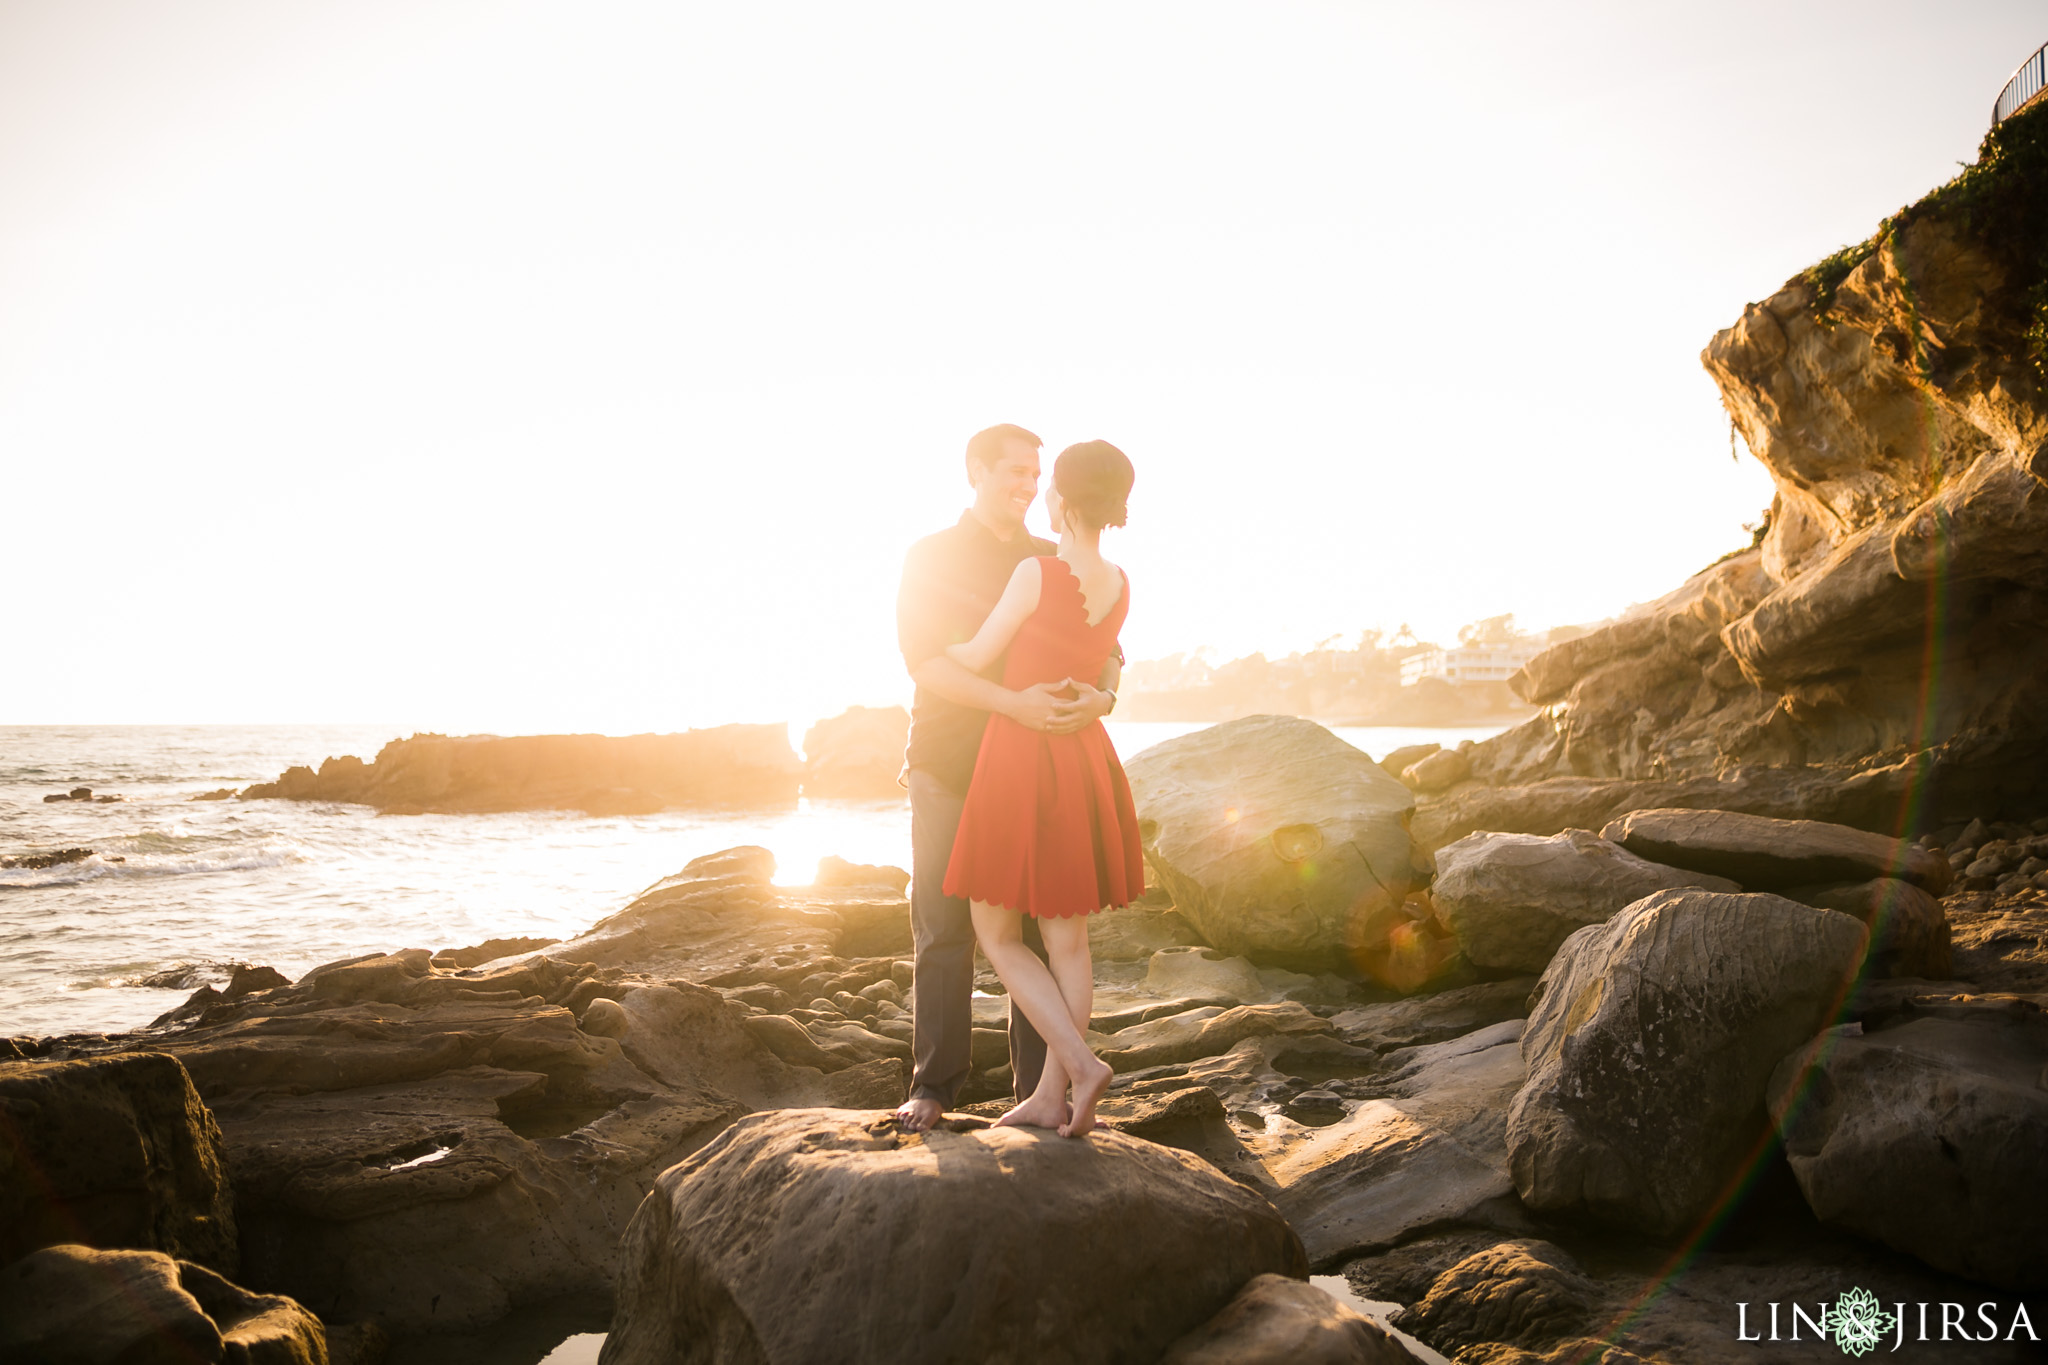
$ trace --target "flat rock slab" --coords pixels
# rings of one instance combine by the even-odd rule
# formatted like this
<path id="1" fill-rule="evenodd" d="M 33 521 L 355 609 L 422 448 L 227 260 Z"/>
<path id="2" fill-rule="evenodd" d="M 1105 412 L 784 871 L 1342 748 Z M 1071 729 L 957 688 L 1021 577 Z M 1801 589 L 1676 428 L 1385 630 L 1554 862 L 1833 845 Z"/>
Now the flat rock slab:
<path id="1" fill-rule="evenodd" d="M 1107 910 L 1087 917 L 1091 955 L 1095 961 L 1145 961 L 1159 951 L 1182 946 L 1203 946 L 1203 940 L 1186 918 L 1174 910 L 1136 905 L 1127 908 Z"/>
<path id="2" fill-rule="evenodd" d="M 1586 1216 L 1661 1236 L 1681 1235 L 1711 1210 L 1765 1139 L 1765 1085 L 1783 1055 L 1813 1036 L 1847 997 L 1868 937 L 1857 919 L 1769 895 L 1666 890 L 1636 903 L 1602 925 L 1583 928 L 1566 941 L 1544 976 L 1521 1045 L 1529 1073 L 1508 1114 L 1507 1140 L 1515 1186 L 1530 1208 Z"/>
<path id="3" fill-rule="evenodd" d="M 1144 987 L 1164 997 L 1226 997 L 1240 1004 L 1267 1003 L 1274 994 L 1260 978 L 1259 970 L 1245 957 L 1227 957 L 1217 950 L 1192 945 L 1160 950 L 1149 957 Z"/>
<path id="4" fill-rule="evenodd" d="M 1535 975 L 1525 975 L 1492 982 L 1484 982 L 1409 999 L 1350 1008 L 1331 1016 L 1330 1023 L 1348 1043 L 1381 1051 L 1446 1041 L 1507 1020 L 1525 1018 L 1529 1011 L 1529 998 L 1538 981 Z"/>
<path id="5" fill-rule="evenodd" d="M 1245 1039 L 1278 1035 L 1303 1036 L 1333 1034 L 1332 1025 L 1300 1004 L 1290 1003 L 1195 1009 L 1127 1027 L 1103 1040 L 1098 1053 L 1119 1072 L 1188 1061 L 1227 1053 Z"/>
<path id="6" fill-rule="evenodd" d="M 1247 1281 L 1264 1272 L 1302 1278 L 1308 1269 L 1298 1240 L 1271 1204 L 1191 1156 L 1104 1129 L 1077 1140 L 1038 1130 L 948 1124 L 923 1135 L 903 1134 L 888 1114 L 791 1109 L 742 1119 L 708 1147 L 662 1176 L 625 1234 L 613 1325 L 600 1359 L 607 1365 L 750 1360 L 769 1365 L 903 1360 L 909 1342 L 918 1358 L 998 1362 L 1155 1360 L 1168 1346 L 1224 1309 Z M 803 1287 L 800 1312 L 791 1301 L 792 1286 Z"/>
<path id="7" fill-rule="evenodd" d="M 1417 1359 L 1394 1335 L 1316 1286 L 1277 1274 L 1254 1277 L 1218 1316 L 1173 1344 L 1158 1365 L 1373 1365 L 1412 1365 Z"/>
<path id="8" fill-rule="evenodd" d="M 1367 1099 L 1337 1124 L 1315 1130 L 1265 1162 L 1280 1188 L 1275 1200 L 1299 1232 L 1313 1263 L 1320 1265 L 1350 1253 L 1393 1245 L 1420 1227 L 1461 1220 L 1487 1222 L 1514 1212 L 1487 1206 L 1514 1202 L 1505 1138 L 1506 1108 L 1523 1079 L 1519 1021 L 1509 1021 L 1452 1041 L 1393 1054 L 1394 1071 L 1378 1083 L 1384 1098 Z"/>
<path id="9" fill-rule="evenodd" d="M 1474 833 L 1437 851 L 1438 874 L 1430 895 L 1440 917 L 1456 935 L 1466 958 L 1479 967 L 1541 973 L 1565 938 L 1586 925 L 1604 922 L 1620 909 L 1656 891 L 1689 887 L 1726 892 L 1743 889 L 1732 880 L 1649 861 L 1587 830 L 1570 829 L 1551 837 L 1493 832 Z"/>
<path id="10" fill-rule="evenodd" d="M 764 850 L 734 849 L 693 861 L 684 870 L 649 887 L 625 907 L 574 938 L 540 951 L 557 962 L 619 968 L 714 985 L 774 984 L 788 990 L 819 969 L 821 959 L 839 954 L 840 944 L 898 941 L 907 930 L 907 902 L 867 887 L 807 889 L 787 894 L 772 884 L 774 861 Z M 878 903 L 889 906 L 889 919 L 902 926 L 894 941 L 875 922 Z M 840 914 L 838 901 L 846 902 L 847 914 Z"/>
<path id="11" fill-rule="evenodd" d="M 2012 1289 L 2048 1288 L 2048 1014 L 2026 1002 L 1965 1000 L 1908 1005 L 1881 1028 L 1842 1025 L 1786 1059 L 1771 1078 L 1771 1104 L 1794 1172 L 1816 1216 L 1918 1257 L 1938 1269 Z"/>
<path id="12" fill-rule="evenodd" d="M 1938 896 L 1946 890 L 1953 875 L 1943 854 L 1904 841 L 1847 826 L 1811 820 L 1788 820 L 1722 810 L 1665 809 L 1634 810 L 1603 828 L 1602 836 L 1651 861 L 1727 878 L 1752 891 L 1889 877 L 1902 878 Z"/>

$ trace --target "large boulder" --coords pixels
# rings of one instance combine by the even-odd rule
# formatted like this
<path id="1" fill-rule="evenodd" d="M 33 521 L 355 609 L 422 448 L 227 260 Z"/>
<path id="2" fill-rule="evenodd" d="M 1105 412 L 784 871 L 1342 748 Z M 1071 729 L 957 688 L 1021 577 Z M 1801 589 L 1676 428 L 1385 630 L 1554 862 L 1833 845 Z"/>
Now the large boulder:
<path id="1" fill-rule="evenodd" d="M 1733 881 L 1650 862 L 1591 832 L 1573 828 L 1551 837 L 1492 832 L 1474 833 L 1438 851 L 1432 898 L 1438 915 L 1454 932 L 1467 959 L 1479 967 L 1541 973 L 1565 938 L 1581 927 L 1604 922 L 1620 909 L 1659 890 L 1690 887 L 1731 893 L 1743 889 Z"/>
<path id="2" fill-rule="evenodd" d="M 1443 1351 L 1454 1352 L 1495 1341 L 1539 1348 L 1586 1327 L 1599 1298 L 1598 1289 L 1566 1251 L 1537 1238 L 1505 1241 L 1464 1258 L 1438 1276 L 1423 1299 L 1395 1316 L 1396 1325 Z"/>
<path id="3" fill-rule="evenodd" d="M 1967 998 L 1909 1004 L 1885 1020 L 1833 1029 L 1786 1058 L 1771 1078 L 1771 1105 L 1794 1173 L 1816 1215 L 1959 1275 L 2021 1291 L 2048 1288 L 2048 1016 L 2029 1002 Z"/>
<path id="4" fill-rule="evenodd" d="M 1953 974 L 1952 930 L 1942 903 L 1926 890 L 1898 878 L 1885 877 L 1862 881 L 1787 888 L 1780 894 L 1806 904 L 1854 915 L 1871 930 L 1868 976 L 1945 980 Z"/>
<path id="5" fill-rule="evenodd" d="M 903 707 L 853 707 L 837 716 L 817 721 L 804 735 L 803 794 L 813 798 L 872 799 L 903 799 L 904 789 L 900 784 L 911 717 Z"/>
<path id="6" fill-rule="evenodd" d="M 237 1234 L 220 1130 L 180 1062 L 159 1052 L 86 1059 L 0 1063 L 0 1265 L 57 1242 L 161 1251 L 231 1273 L 236 1269 Z"/>
<path id="7" fill-rule="evenodd" d="M 1951 871 L 1942 853 L 1864 830 L 1812 820 L 1792 820 L 1720 810 L 1648 809 L 1633 811 L 1604 828 L 1601 834 L 1644 859 L 1731 879 L 1750 891 L 1773 890 L 1824 883 L 1898 877 L 1939 895 L 1949 886 Z"/>
<path id="8" fill-rule="evenodd" d="M 1127 762 L 1146 857 L 1182 915 L 1216 948 L 1267 965 L 1318 967 L 1342 963 L 1350 951 L 1377 945 L 1390 927 L 1385 916 L 1426 879 L 1405 827 L 1415 801 L 1411 793 L 1364 754 L 1313 722 L 1287 717 L 1251 716 L 1155 745 Z"/>
<path id="9" fill-rule="evenodd" d="M 1420 793 L 1442 790 L 1464 780 L 1470 775 L 1471 765 L 1466 754 L 1457 750 L 1437 750 L 1416 762 L 1399 774 L 1401 782 Z"/>
<path id="10" fill-rule="evenodd" d="M 75 1365 L 170 1365 L 174 1362 L 233 1362 L 237 1365 L 328 1365 L 326 1330 L 315 1316 L 288 1297 L 252 1294 L 202 1266 L 149 1250 L 97 1250 L 72 1243 L 48 1246 L 0 1270 L 0 1360 Z"/>
<path id="11" fill-rule="evenodd" d="M 1255 1277 L 1216 1317 L 1174 1343 L 1157 1365 L 1414 1365 L 1417 1359 L 1394 1335 L 1314 1285 L 1274 1273 Z"/>
<path id="12" fill-rule="evenodd" d="M 1817 1031 L 1843 1002 L 1862 959 L 1867 933 L 1857 919 L 1770 895 L 1661 891 L 1568 938 L 1540 980 L 1521 1048 L 1529 1076 L 1508 1111 L 1506 1137 L 1515 1186 L 1530 1208 L 1578 1214 L 1662 1236 L 1679 1235 L 1709 1211 L 1767 1133 L 1765 1084 L 1783 1056 Z"/>
<path id="13" fill-rule="evenodd" d="M 793 1110 L 750 1116 L 661 1177 L 626 1231 L 612 1328 L 599 1359 L 606 1365 L 749 1360 L 767 1365 L 902 1360 L 907 1349 L 920 1358 L 986 1361 L 1148 1361 L 1225 1308 L 1248 1279 L 1267 1272 L 1302 1278 L 1307 1268 L 1298 1240 L 1270 1204 L 1190 1155 L 1106 1130 L 1072 1141 L 1045 1131 L 950 1121 L 923 1135 L 904 1135 L 887 1114 Z M 792 1286 L 803 1288 L 800 1312 L 792 1309 Z"/>

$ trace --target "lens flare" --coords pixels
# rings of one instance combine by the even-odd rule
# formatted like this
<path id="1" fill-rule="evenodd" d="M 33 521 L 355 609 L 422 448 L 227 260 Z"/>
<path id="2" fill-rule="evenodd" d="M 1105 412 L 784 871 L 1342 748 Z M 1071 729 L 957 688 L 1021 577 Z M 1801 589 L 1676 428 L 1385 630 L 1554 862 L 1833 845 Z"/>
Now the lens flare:
<path id="1" fill-rule="evenodd" d="M 1871 950 L 1887 940 L 1896 919 L 1907 846 L 1937 818 L 1934 768 L 1942 690 L 1949 643 L 1953 547 L 1949 517 L 1929 515 L 1929 555 L 1920 679 L 1905 778 L 1893 830 L 1898 843 L 1886 875 L 1890 881 L 1869 920 Z M 1627 1333 L 1686 1271 L 1740 1207 L 1774 1152 L 1780 1124 L 1768 1125 L 1701 1220 L 1690 1230 L 1642 1289 L 1596 1335 L 1593 1343 L 1571 1359 L 1571 1365 L 1586 1365 Z M 1911 322 L 1912 359 L 1922 383 L 1923 485 L 1930 506 L 1940 487 L 1943 449 L 1942 433 L 1932 398 L 1914 291 L 1900 261 L 1898 273 Z M 1810 1052 L 1789 1093 L 1783 1126 L 1790 1126 L 1808 1100 L 1815 1077 L 1834 1052 L 1839 1037 L 1830 1029 Z M 1826 1017 L 1836 1021 L 1867 980 L 1876 951 L 1866 951 L 1857 971 L 1841 984 Z"/>

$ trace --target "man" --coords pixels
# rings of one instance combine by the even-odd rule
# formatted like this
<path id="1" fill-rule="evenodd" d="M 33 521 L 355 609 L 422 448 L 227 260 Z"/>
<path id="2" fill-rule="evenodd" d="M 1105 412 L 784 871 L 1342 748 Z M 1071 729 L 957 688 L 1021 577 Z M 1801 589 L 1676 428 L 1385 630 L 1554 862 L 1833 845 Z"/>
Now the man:
<path id="1" fill-rule="evenodd" d="M 1004 424 L 978 432 L 967 445 L 966 466 L 975 501 L 954 526 L 917 542 L 907 557 L 898 602 L 899 645 L 916 686 L 906 764 L 912 816 L 913 870 L 911 912 L 915 953 L 913 1067 L 909 1097 L 896 1113 L 904 1129 L 924 1132 L 952 1103 L 968 1075 L 971 1051 L 974 938 L 968 902 L 944 895 L 942 885 L 988 714 L 998 712 L 1029 728 L 1056 734 L 1076 731 L 1111 711 L 1119 665 L 1112 657 L 1096 687 L 1076 680 L 1069 698 L 1053 683 L 1014 691 L 1001 686 L 1002 660 L 978 675 L 945 656 L 946 646 L 972 638 L 995 605 L 1018 562 L 1027 557 L 1053 554 L 1057 546 L 1026 533 L 1023 520 L 1038 492 L 1040 439 L 1019 426 Z M 1015 1094 L 1028 1095 L 1036 1086 L 1045 1056 L 1045 1045 L 1019 1010 L 1011 1010 L 1009 1035 Z M 1026 938 L 1042 954 L 1034 927 Z"/>

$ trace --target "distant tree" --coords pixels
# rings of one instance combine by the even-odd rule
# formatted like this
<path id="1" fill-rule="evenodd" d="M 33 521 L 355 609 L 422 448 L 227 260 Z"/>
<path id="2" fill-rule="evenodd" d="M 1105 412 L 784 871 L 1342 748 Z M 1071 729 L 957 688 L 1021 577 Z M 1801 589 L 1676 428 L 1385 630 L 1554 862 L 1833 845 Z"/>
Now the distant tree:
<path id="1" fill-rule="evenodd" d="M 1512 612 L 1473 622 L 1459 628 L 1458 637 L 1461 645 L 1469 647 L 1485 645 L 1503 645 L 1513 643 L 1518 637 Z"/>

